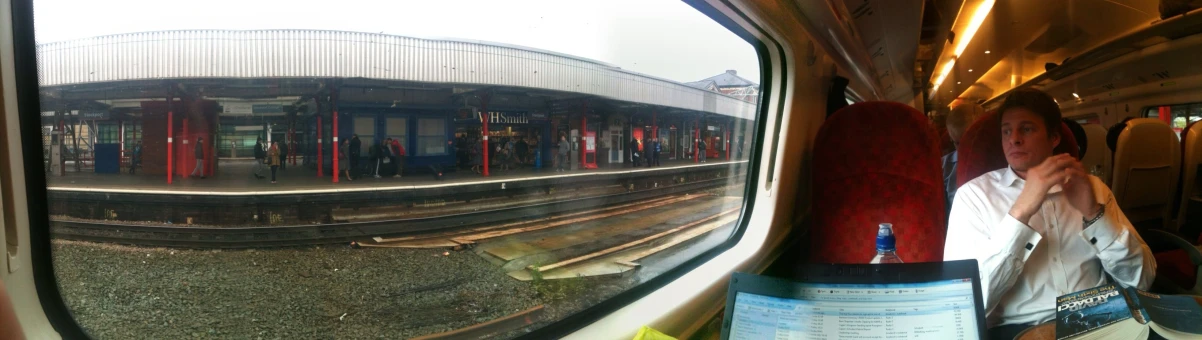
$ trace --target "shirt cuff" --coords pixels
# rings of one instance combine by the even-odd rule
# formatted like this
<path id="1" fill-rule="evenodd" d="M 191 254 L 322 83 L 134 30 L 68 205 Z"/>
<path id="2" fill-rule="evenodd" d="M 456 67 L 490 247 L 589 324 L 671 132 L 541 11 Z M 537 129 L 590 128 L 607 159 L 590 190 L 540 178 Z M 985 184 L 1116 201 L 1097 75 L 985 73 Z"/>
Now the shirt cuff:
<path id="1" fill-rule="evenodd" d="M 1029 256 L 1033 253 L 1043 236 L 1036 232 L 1031 228 L 1016 219 L 1008 214 L 1005 217 L 997 229 L 998 232 L 992 239 L 997 247 L 994 249 L 1000 249 L 1007 250 L 1012 255 L 1018 255 L 1025 262 Z"/>
<path id="2" fill-rule="evenodd" d="M 1108 247 L 1121 237 L 1125 230 L 1113 222 L 1110 209 L 1106 209 L 1103 216 L 1081 232 L 1083 238 L 1100 252 Z"/>

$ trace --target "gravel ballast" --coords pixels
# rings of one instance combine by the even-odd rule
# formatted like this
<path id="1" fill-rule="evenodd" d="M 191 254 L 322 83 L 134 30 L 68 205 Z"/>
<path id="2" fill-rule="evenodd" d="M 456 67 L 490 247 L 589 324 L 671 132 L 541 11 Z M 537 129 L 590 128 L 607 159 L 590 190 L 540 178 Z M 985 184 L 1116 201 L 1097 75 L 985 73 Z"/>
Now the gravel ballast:
<path id="1" fill-rule="evenodd" d="M 339 246 L 256 250 L 188 250 L 121 246 L 73 241 L 57 240 L 53 242 L 54 267 L 64 299 L 80 325 L 94 337 L 104 339 L 248 338 L 252 339 L 405 338 L 457 329 L 498 318 L 542 304 L 546 306 L 542 320 L 555 320 L 619 293 L 633 284 L 631 277 L 596 277 L 536 282 L 520 282 L 470 251 L 457 252 L 440 249 L 352 248 Z M 522 330 L 503 337 L 523 334 Z"/>

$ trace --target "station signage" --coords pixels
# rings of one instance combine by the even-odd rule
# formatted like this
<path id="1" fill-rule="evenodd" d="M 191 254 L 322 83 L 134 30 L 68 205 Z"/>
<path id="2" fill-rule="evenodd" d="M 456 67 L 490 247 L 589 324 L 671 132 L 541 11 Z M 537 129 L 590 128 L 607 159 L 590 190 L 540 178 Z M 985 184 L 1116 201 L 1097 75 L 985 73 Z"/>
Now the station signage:
<path id="1" fill-rule="evenodd" d="M 108 119 L 110 116 L 108 111 L 79 111 L 78 115 L 80 119 Z"/>

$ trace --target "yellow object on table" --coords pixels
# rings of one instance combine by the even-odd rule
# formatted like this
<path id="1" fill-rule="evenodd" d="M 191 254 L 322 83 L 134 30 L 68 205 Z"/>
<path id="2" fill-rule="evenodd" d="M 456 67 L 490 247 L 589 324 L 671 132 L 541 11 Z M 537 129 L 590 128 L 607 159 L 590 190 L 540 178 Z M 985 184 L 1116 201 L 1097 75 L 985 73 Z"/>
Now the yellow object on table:
<path id="1" fill-rule="evenodd" d="M 634 338 L 634 340 L 676 340 L 676 337 L 669 336 L 663 333 L 646 326 L 643 326 L 639 331 Z"/>

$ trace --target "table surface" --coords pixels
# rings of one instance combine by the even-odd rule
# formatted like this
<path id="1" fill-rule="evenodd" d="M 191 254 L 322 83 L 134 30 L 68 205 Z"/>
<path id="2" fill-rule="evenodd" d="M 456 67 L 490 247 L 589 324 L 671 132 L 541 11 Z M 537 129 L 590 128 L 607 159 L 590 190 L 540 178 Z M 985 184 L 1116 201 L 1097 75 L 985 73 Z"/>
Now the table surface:
<path id="1" fill-rule="evenodd" d="M 1055 323 L 1053 320 L 1048 322 L 1033 326 L 1025 330 L 1014 339 L 1018 340 L 1056 340 L 1055 327 Z M 1202 296 L 1191 296 L 1197 301 L 1202 305 Z"/>

